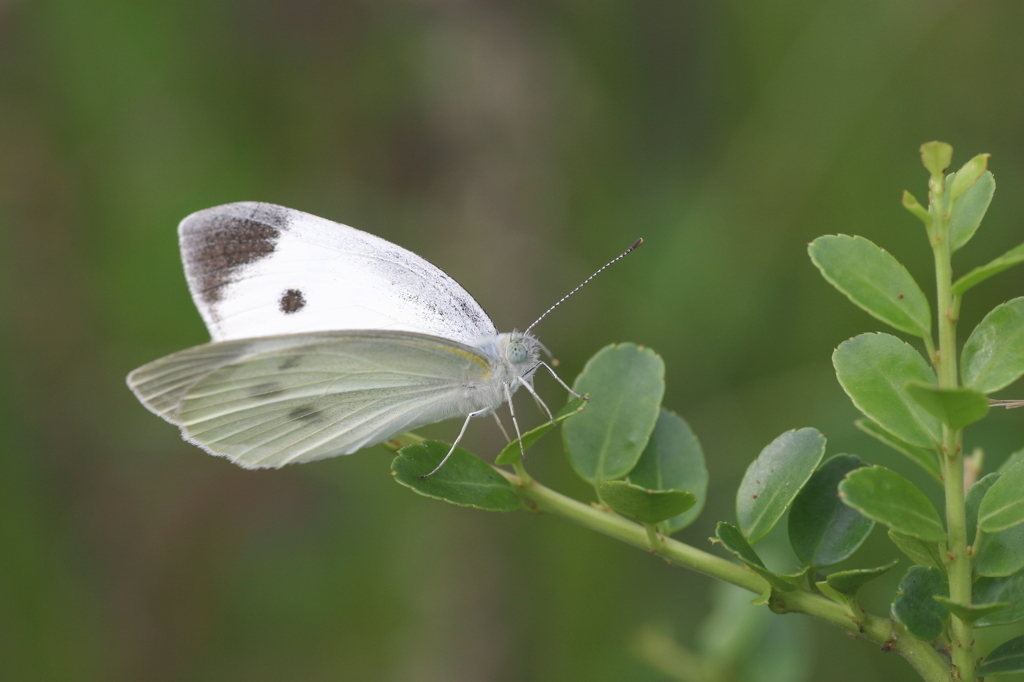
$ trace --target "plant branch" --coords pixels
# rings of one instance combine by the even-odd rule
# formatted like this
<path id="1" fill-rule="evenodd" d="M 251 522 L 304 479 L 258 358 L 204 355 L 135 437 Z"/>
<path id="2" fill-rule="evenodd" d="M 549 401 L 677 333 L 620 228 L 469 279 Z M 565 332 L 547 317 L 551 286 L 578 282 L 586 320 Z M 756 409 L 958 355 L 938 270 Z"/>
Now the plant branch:
<path id="1" fill-rule="evenodd" d="M 932 220 L 932 246 L 935 260 L 937 317 L 939 344 L 938 352 L 933 357 L 940 387 L 945 388 L 956 388 L 958 384 L 956 330 L 960 300 L 952 292 L 951 243 L 948 214 L 944 209 L 945 178 L 933 176 L 930 186 L 930 212 Z M 942 460 L 948 540 L 946 563 L 951 599 L 962 604 L 971 604 L 971 559 L 967 552 L 964 482 L 964 467 L 961 440 L 962 431 L 943 425 Z M 953 614 L 951 618 L 951 649 L 956 678 L 971 682 L 975 681 L 972 625 Z"/>
<path id="2" fill-rule="evenodd" d="M 564 496 L 532 480 L 527 484 L 507 471 L 495 468 L 509 480 L 531 509 L 551 513 L 660 556 L 670 562 L 730 583 L 761 595 L 769 588 L 763 579 L 744 567 L 668 537 L 661 540 L 659 549 L 653 551 L 645 526 L 630 521 L 609 510 L 595 507 Z M 906 659 L 927 682 L 945 682 L 949 680 L 949 663 L 927 643 L 911 637 L 897 637 L 892 623 L 887 619 L 860 613 L 856 615 L 846 608 L 822 596 L 798 589 L 772 598 L 771 607 L 778 613 L 800 612 L 833 624 L 846 630 L 857 637 L 863 637 L 879 644 L 887 651 L 896 651 Z"/>

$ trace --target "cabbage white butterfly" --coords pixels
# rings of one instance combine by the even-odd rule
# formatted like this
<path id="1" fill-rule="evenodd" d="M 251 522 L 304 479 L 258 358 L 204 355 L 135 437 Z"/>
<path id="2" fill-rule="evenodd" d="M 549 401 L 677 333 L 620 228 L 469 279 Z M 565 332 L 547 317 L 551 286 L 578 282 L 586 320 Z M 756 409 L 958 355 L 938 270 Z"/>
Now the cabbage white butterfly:
<path id="1" fill-rule="evenodd" d="M 351 453 L 418 427 L 455 417 L 465 418 L 452 452 L 473 417 L 494 413 L 521 385 L 534 396 L 533 373 L 545 366 L 566 389 L 572 392 L 540 357 L 543 346 L 529 331 L 499 334 L 488 316 L 468 292 L 441 270 L 415 254 L 368 233 L 292 209 L 265 203 L 241 202 L 205 209 L 186 217 L 179 225 L 180 250 L 191 295 L 211 334 L 211 342 L 158 359 L 129 373 L 127 384 L 146 408 L 180 428 L 185 440 L 247 468 L 275 467 Z M 612 263 L 639 245 L 639 240 Z"/>

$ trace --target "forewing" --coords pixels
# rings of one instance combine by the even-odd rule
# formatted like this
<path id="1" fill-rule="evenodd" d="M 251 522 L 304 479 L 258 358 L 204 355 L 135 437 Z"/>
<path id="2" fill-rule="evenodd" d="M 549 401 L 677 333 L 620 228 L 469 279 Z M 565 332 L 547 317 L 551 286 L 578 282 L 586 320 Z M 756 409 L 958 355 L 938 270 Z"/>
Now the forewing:
<path id="1" fill-rule="evenodd" d="M 493 323 L 473 297 L 443 271 L 413 253 L 373 235 L 299 211 L 265 203 L 241 202 L 206 209 L 186 217 L 179 226 L 179 240 L 188 283 L 194 300 L 215 341 L 333 330 L 377 329 L 415 332 L 450 339 L 466 344 L 496 333 Z"/>
<path id="2" fill-rule="evenodd" d="M 488 384 L 492 368 L 491 360 L 474 348 L 434 337 L 398 332 L 325 332 L 206 344 L 152 362 L 129 375 L 129 386 L 149 409 L 181 427 L 184 438 L 213 454 L 225 456 L 245 467 L 275 467 L 351 453 L 417 427 L 483 408 L 479 396 L 487 393 L 472 389 Z"/>

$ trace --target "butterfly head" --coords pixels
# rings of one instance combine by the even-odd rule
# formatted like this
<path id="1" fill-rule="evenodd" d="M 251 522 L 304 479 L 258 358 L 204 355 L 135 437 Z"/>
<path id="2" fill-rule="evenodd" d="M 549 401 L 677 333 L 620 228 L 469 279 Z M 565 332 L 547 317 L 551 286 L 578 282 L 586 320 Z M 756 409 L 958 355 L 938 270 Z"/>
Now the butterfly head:
<path id="1" fill-rule="evenodd" d="M 513 369 L 516 375 L 524 378 L 532 374 L 536 368 L 541 352 L 541 344 L 534 336 L 524 333 L 515 331 L 507 335 L 507 343 L 504 350 L 505 359 Z"/>

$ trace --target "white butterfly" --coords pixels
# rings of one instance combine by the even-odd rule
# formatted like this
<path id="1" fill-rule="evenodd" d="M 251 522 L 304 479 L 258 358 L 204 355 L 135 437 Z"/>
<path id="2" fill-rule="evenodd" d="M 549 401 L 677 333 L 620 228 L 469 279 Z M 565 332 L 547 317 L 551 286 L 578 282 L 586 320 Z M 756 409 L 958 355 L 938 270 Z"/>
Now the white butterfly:
<path id="1" fill-rule="evenodd" d="M 373 235 L 302 212 L 266 203 L 242 202 L 202 210 L 185 218 L 179 226 L 180 247 L 191 294 L 211 334 L 212 341 L 151 362 L 129 373 L 128 386 L 149 410 L 179 427 L 185 439 L 212 454 L 226 457 L 245 468 L 274 467 L 351 453 L 416 428 L 453 417 L 465 417 L 456 445 L 472 417 L 493 413 L 522 385 L 536 397 L 532 385 L 533 373 L 543 365 L 540 342 L 527 331 L 498 334 L 492 321 L 470 294 L 445 273 L 417 255 Z"/>

